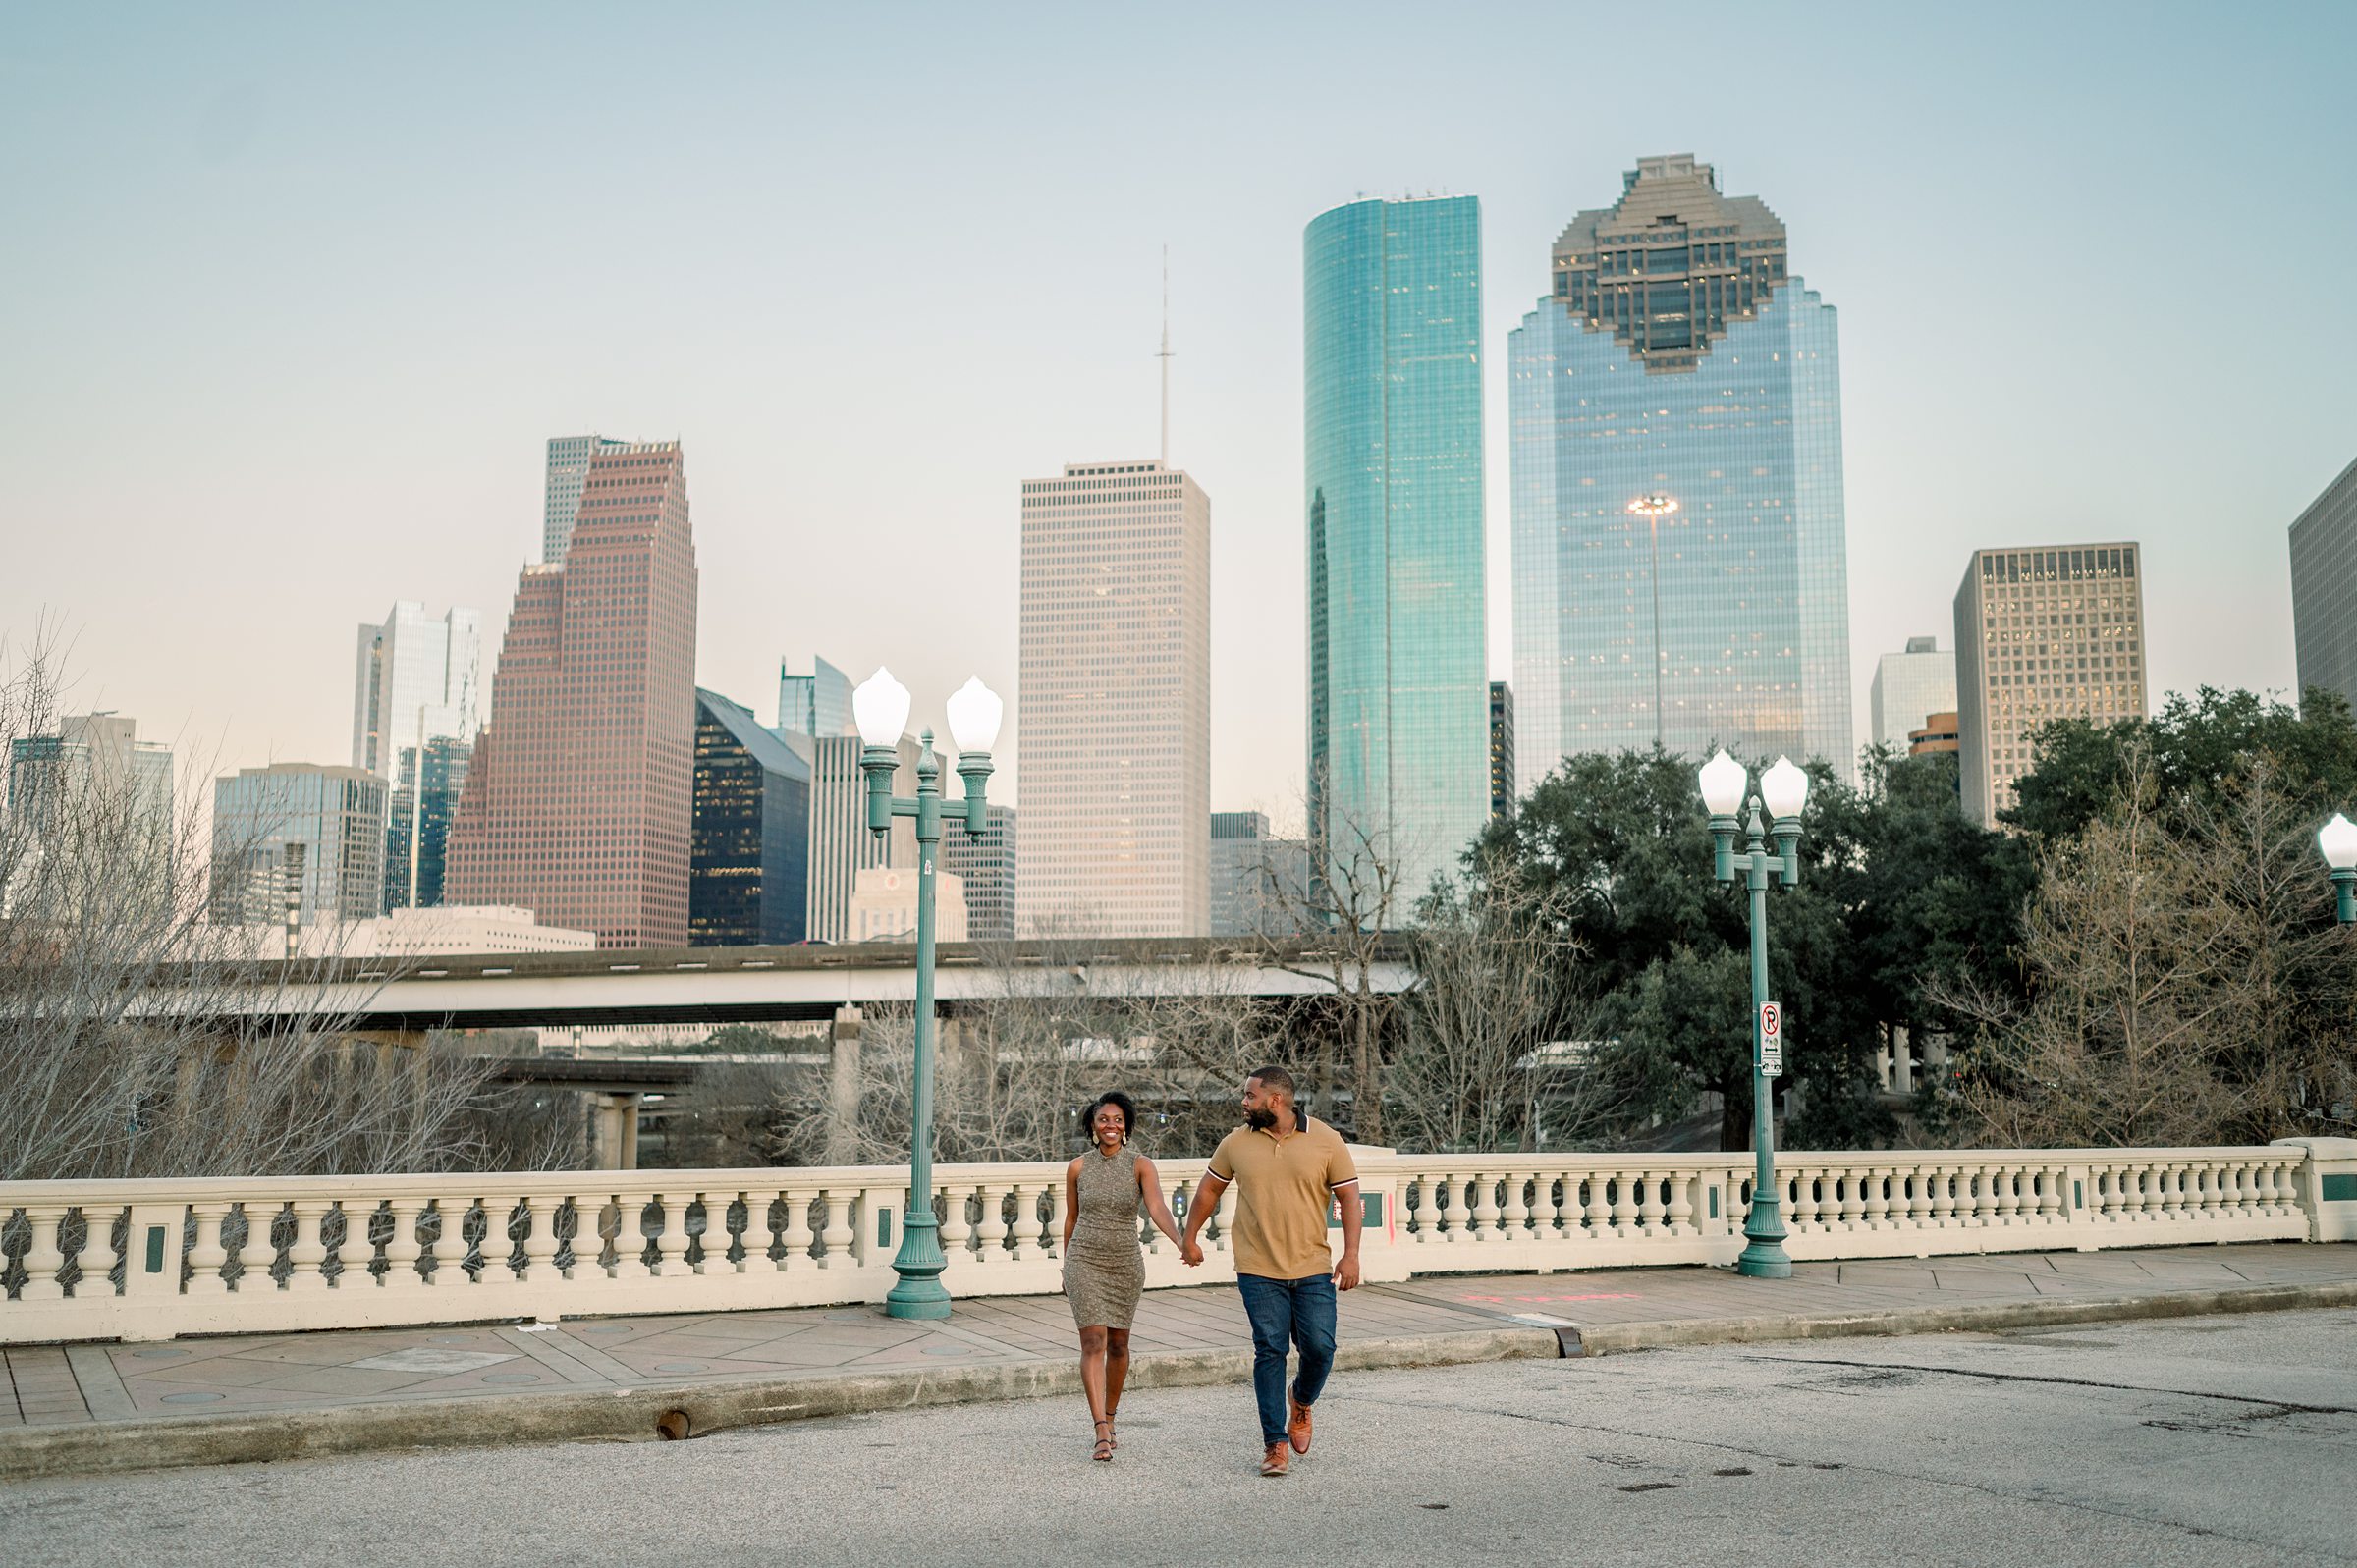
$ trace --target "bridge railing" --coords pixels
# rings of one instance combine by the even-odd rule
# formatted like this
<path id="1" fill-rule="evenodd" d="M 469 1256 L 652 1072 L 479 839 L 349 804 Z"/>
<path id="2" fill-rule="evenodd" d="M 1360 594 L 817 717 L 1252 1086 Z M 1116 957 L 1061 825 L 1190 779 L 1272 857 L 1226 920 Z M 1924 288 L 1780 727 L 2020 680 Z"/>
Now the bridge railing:
<path id="1" fill-rule="evenodd" d="M 477 1321 L 869 1303 L 890 1290 L 907 1189 L 901 1167 L 772 1168 L 0 1184 L 0 1344 Z M 2262 1147 L 2162 1150 L 1785 1153 L 1777 1162 L 1790 1253 L 1799 1260 L 2357 1237 L 2357 1140 L 2294 1140 Z M 1372 1281 L 1428 1273 L 1730 1264 L 1741 1249 L 1752 1163 L 1742 1155 L 1416 1155 L 1362 1148 L 1363 1268 Z M 956 1297 L 1058 1290 L 1065 1197 L 1062 1162 L 937 1166 L 936 1211 Z M 1205 1230 L 1206 1265 L 1188 1270 L 1167 1240 L 1143 1226 L 1149 1286 L 1232 1280 L 1233 1187 Z M 1183 1215 L 1200 1185 L 1204 1162 L 1173 1160 L 1159 1162 L 1175 1211 Z"/>

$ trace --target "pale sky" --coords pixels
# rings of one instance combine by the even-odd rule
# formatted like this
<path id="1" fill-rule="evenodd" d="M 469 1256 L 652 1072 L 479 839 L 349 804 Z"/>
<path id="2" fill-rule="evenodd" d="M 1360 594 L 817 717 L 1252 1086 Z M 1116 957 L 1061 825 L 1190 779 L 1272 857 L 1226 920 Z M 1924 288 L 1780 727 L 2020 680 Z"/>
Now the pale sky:
<path id="1" fill-rule="evenodd" d="M 1318 212 L 1362 193 L 1473 192 L 1484 202 L 1491 672 L 1511 672 L 1504 340 L 1548 285 L 1548 245 L 1578 209 L 1611 204 L 1638 155 L 1690 150 L 1784 219 L 1794 270 L 1840 310 L 1855 729 L 1864 740 L 1875 657 L 1925 631 L 1952 647 L 1951 596 L 1973 547 L 2126 536 L 2144 542 L 2155 689 L 2293 683 L 2285 526 L 2357 453 L 2354 6 L 1685 7 L 1648 14 L 1558 2 L 1533 6 L 252 7 L 19 7 L 0 33 L 0 628 L 17 644 L 45 611 L 75 634 L 76 707 L 111 707 L 220 767 L 349 758 L 353 628 L 404 597 L 485 612 L 485 682 L 520 567 L 538 553 L 544 439 L 561 433 L 685 439 L 702 582 L 698 679 L 774 719 L 778 657 L 895 668 L 926 721 L 968 673 L 1015 693 L 1019 483 L 1072 461 L 1154 455 L 1160 247 L 1172 248 L 1174 453 L 1214 503 L 1213 806 L 1293 816 L 1302 769 L 1300 230 Z"/>

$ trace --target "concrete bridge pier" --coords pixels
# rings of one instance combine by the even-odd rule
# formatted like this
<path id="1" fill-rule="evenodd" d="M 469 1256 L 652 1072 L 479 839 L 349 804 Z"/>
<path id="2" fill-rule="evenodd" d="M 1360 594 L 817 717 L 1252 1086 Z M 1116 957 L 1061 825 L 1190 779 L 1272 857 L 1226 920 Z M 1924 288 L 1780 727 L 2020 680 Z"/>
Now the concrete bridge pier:
<path id="1" fill-rule="evenodd" d="M 838 1007 L 830 1029 L 831 1056 L 826 1162 L 835 1165 L 857 1164 L 857 1129 L 860 1094 L 862 1011 L 854 1005 Z"/>
<path id="2" fill-rule="evenodd" d="M 589 1094 L 589 1162 L 591 1169 L 637 1169 L 640 1094 L 596 1092 Z"/>

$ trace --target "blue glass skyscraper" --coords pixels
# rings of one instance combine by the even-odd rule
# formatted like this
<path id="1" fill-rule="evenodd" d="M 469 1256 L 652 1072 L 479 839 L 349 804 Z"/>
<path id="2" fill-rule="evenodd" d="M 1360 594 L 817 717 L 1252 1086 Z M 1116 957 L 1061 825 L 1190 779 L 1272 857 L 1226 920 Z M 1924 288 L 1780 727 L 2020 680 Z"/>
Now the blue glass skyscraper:
<path id="1" fill-rule="evenodd" d="M 1479 202 L 1470 197 L 1357 201 L 1318 216 L 1305 230 L 1305 382 L 1308 640 L 1308 783 L 1311 836 L 1335 861 L 1378 855 L 1395 867 L 1400 906 L 1423 894 L 1434 872 L 1448 872 L 1488 818 L 1489 719 L 1485 646 Z"/>
<path id="2" fill-rule="evenodd" d="M 1527 791 L 1568 753 L 1654 745 L 1698 758 L 1719 743 L 1746 759 L 1822 757 L 1845 772 L 1853 763 L 1836 312 L 1787 271 L 1784 225 L 1758 198 L 1722 196 L 1712 167 L 1684 155 L 1640 160 L 1616 207 L 1580 213 L 1554 245 L 1553 291 L 1508 338 L 1518 786 Z"/>

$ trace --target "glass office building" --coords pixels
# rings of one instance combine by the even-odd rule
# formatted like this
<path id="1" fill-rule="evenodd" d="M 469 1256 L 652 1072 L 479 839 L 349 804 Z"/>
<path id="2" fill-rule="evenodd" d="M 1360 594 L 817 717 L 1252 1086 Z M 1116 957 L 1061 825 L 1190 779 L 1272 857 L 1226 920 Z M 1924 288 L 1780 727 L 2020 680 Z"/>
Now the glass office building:
<path id="1" fill-rule="evenodd" d="M 473 749 L 471 737 L 437 736 L 427 740 L 421 753 L 415 746 L 400 748 L 388 821 L 383 912 L 406 908 L 430 908 L 442 905 L 449 832 L 466 781 Z"/>
<path id="2" fill-rule="evenodd" d="M 1663 746 L 1694 758 L 1721 744 L 1745 760 L 1825 758 L 1846 773 L 1853 768 L 1836 312 L 1787 270 L 1784 225 L 1758 198 L 1722 196 L 1712 168 L 1684 155 L 1641 160 L 1617 206 L 1580 213 L 1554 245 L 1552 292 L 1508 337 L 1518 789 L 1525 792 L 1569 753 Z"/>
<path id="3" fill-rule="evenodd" d="M 1337 854 L 1362 838 L 1387 846 L 1403 898 L 1421 896 L 1433 873 L 1451 871 L 1489 814 L 1489 724 L 1485 615 L 1479 202 L 1468 197 L 1357 201 L 1318 216 L 1305 230 L 1305 481 L 1308 621 L 1308 782 L 1311 837 Z"/>
<path id="4" fill-rule="evenodd" d="M 793 944 L 805 938 L 810 853 L 812 765 L 792 743 L 757 723 L 750 711 L 716 693 L 698 687 L 689 887 L 689 941 L 692 946 Z"/>

